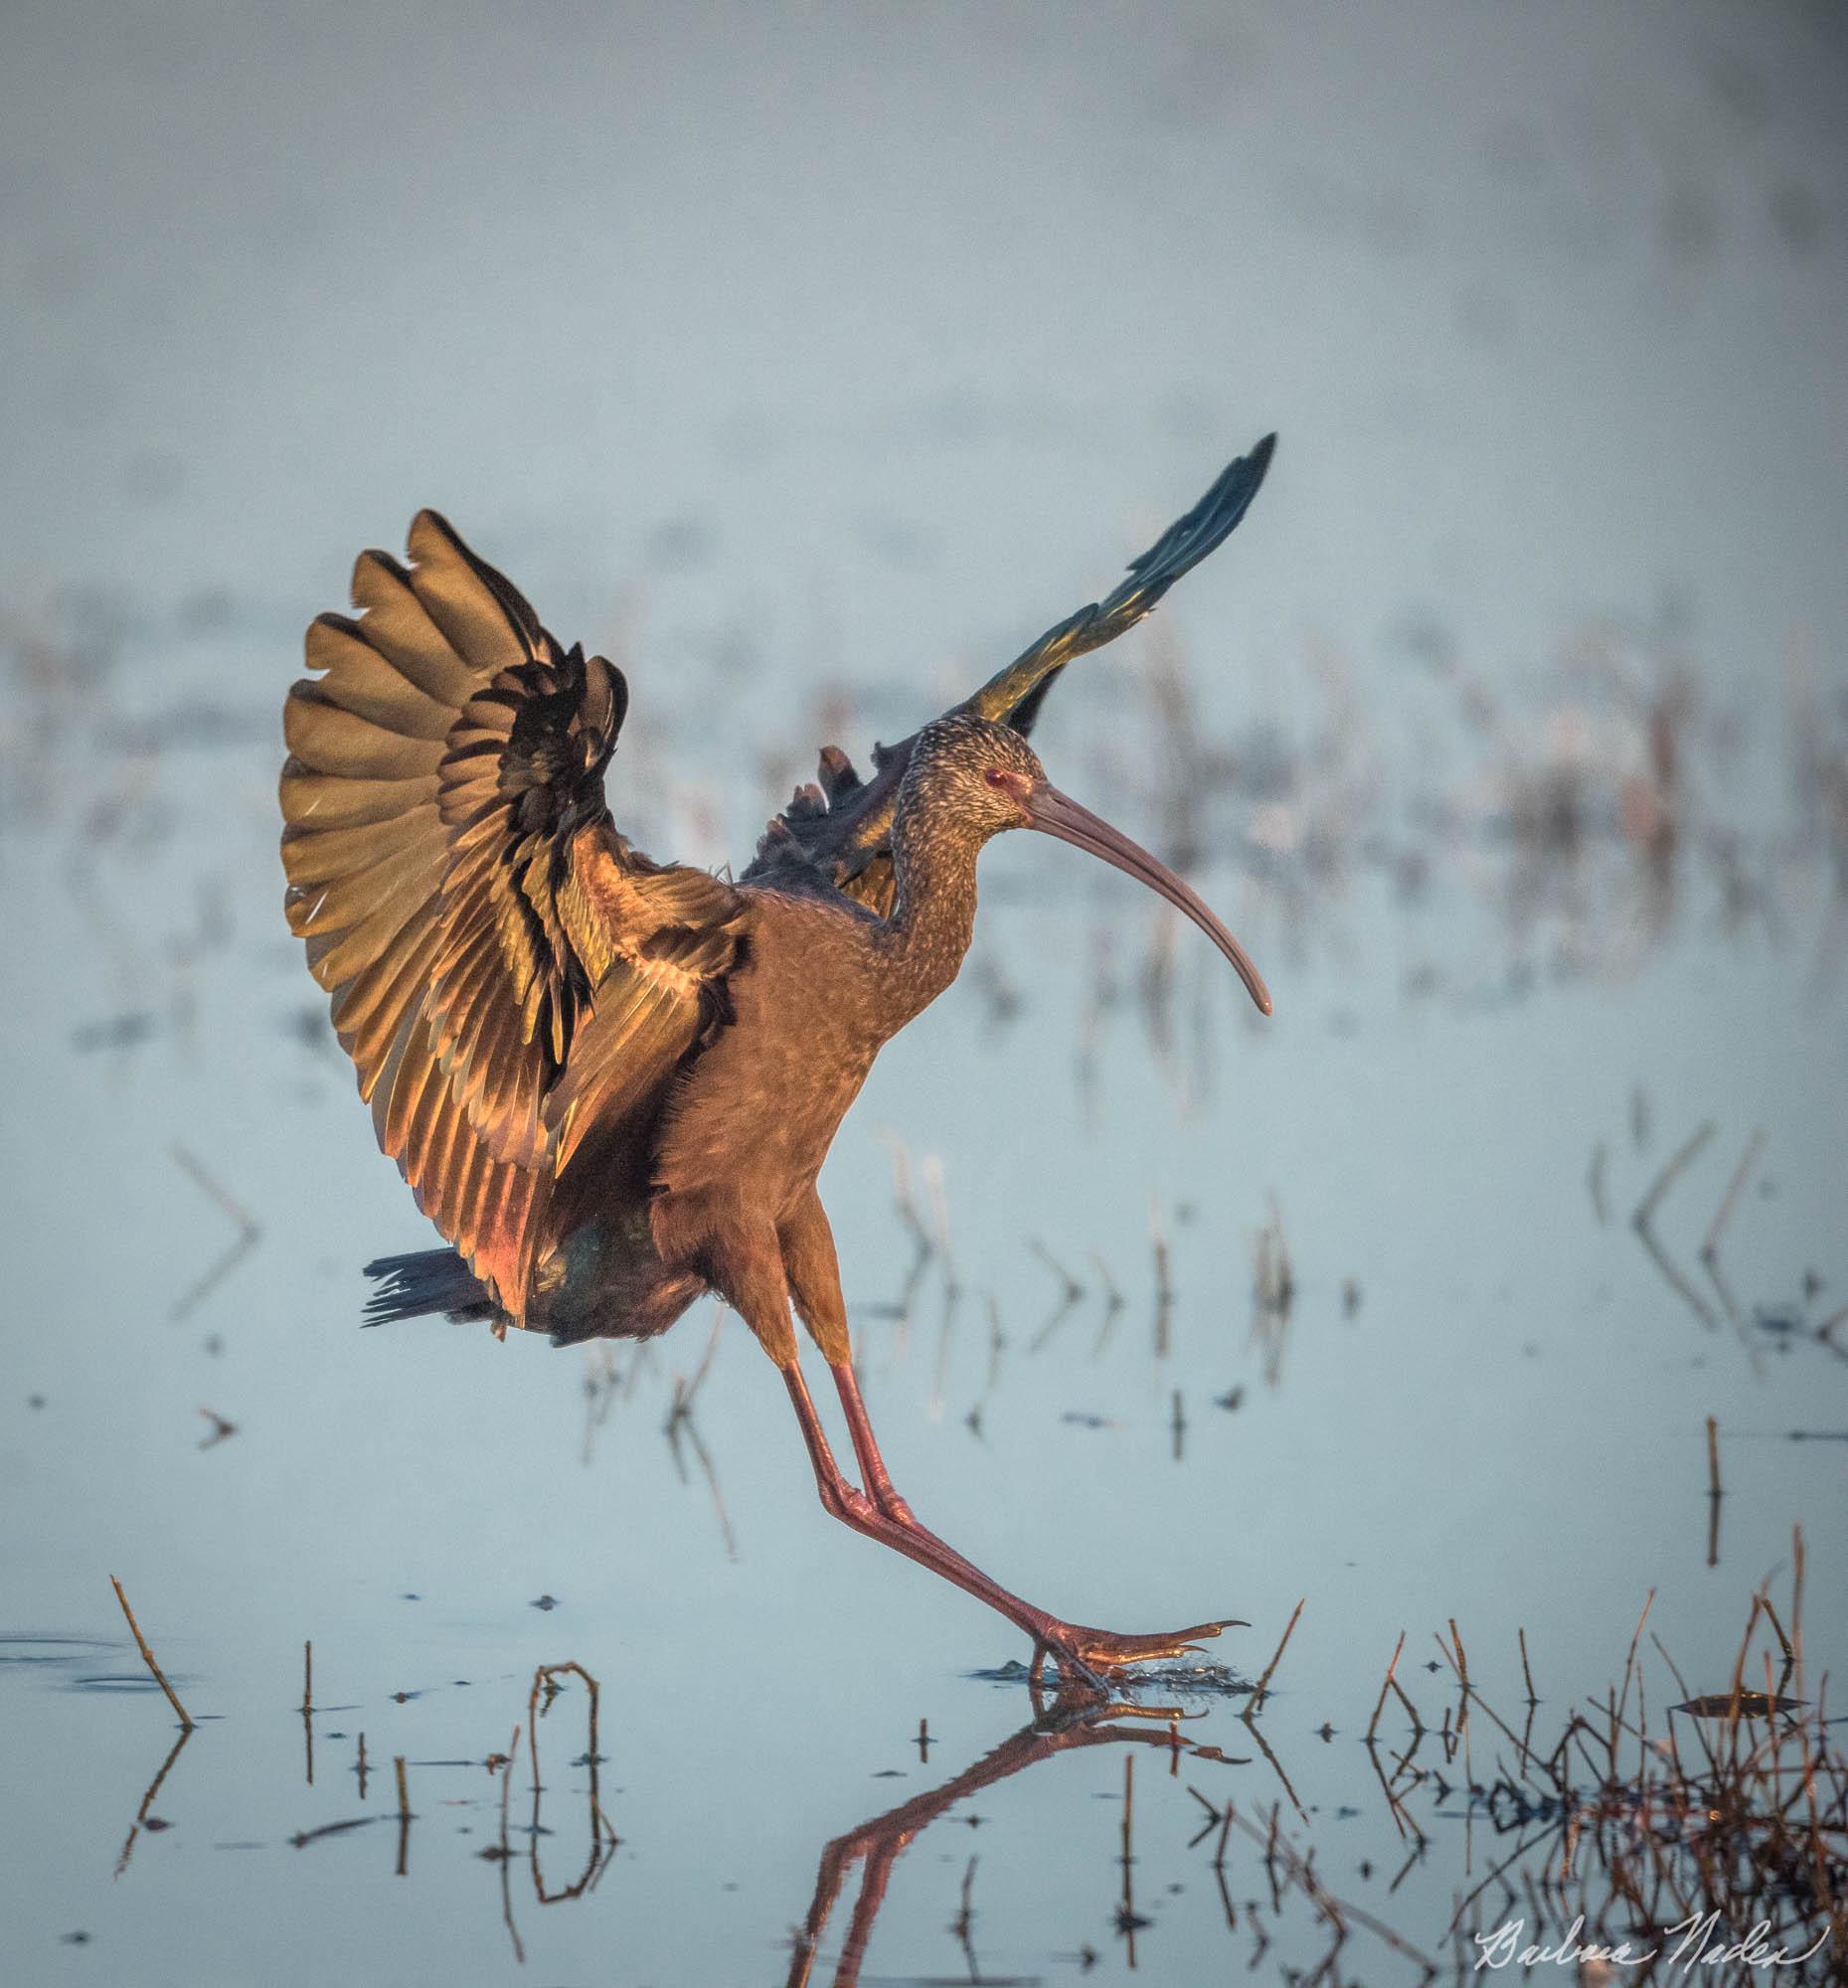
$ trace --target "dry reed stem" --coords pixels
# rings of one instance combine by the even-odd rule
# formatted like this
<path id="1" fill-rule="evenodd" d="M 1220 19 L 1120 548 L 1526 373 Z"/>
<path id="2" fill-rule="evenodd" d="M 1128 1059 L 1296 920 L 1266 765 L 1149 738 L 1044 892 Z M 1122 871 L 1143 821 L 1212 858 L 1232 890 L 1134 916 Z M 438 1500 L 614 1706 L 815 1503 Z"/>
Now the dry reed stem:
<path id="1" fill-rule="evenodd" d="M 1632 1215 L 1632 1225 L 1639 1230 L 1647 1228 L 1656 1209 L 1674 1182 L 1717 1131 L 1714 1122 L 1710 1120 L 1703 1123 L 1691 1137 L 1671 1156 Z"/>
<path id="2" fill-rule="evenodd" d="M 1263 1698 L 1270 1678 L 1275 1670 L 1299 1618 L 1306 1601 L 1305 1595 L 1299 1599 L 1269 1662 L 1260 1677 L 1248 1707 L 1247 1716 L 1258 1709 Z M 1177 1413 L 1179 1399 L 1177 1395 Z"/>
<path id="3" fill-rule="evenodd" d="M 409 1804 L 406 1760 L 404 1756 L 395 1756 L 395 1770 L 399 1808 L 398 1812 L 399 1824 L 398 1851 L 395 1875 L 401 1878 L 408 1877 L 408 1856 L 411 1824 L 413 1819 Z"/>
<path id="4" fill-rule="evenodd" d="M 1390 1690 L 1394 1683 L 1394 1672 L 1405 1642 L 1406 1632 L 1402 1629 L 1386 1673 L 1366 1735 L 1367 1743 L 1372 1743 Z"/>
<path id="5" fill-rule="evenodd" d="M 195 1724 L 162 1671 L 140 1629 L 119 1579 L 110 1574 L 111 1583 L 144 1662 L 187 1732 L 194 1730 Z"/>
<path id="6" fill-rule="evenodd" d="M 175 1162 L 211 1200 L 215 1202 L 245 1237 L 253 1241 L 261 1235 L 260 1226 L 254 1217 L 223 1187 L 196 1156 L 177 1142 L 169 1146 L 170 1155 Z"/>
<path id="7" fill-rule="evenodd" d="M 1763 1130 L 1755 1130 L 1751 1137 L 1706 1234 L 1699 1252 L 1703 1260 L 1711 1264 L 1717 1255 L 1720 1240 L 1731 1218 L 1738 1199 L 1749 1177 L 1764 1138 Z"/>

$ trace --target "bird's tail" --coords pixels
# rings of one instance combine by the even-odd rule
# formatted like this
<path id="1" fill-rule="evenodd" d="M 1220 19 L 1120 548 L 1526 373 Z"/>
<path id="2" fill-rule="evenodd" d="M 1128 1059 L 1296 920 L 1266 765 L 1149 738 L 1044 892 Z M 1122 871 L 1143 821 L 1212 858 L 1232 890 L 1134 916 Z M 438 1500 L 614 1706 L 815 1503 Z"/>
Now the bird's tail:
<path id="1" fill-rule="evenodd" d="M 366 1264 L 363 1273 L 377 1281 L 365 1307 L 363 1324 L 372 1326 L 439 1313 L 455 1320 L 478 1320 L 496 1318 L 500 1309 L 487 1287 L 471 1272 L 463 1258 L 451 1247 L 382 1257 Z"/>

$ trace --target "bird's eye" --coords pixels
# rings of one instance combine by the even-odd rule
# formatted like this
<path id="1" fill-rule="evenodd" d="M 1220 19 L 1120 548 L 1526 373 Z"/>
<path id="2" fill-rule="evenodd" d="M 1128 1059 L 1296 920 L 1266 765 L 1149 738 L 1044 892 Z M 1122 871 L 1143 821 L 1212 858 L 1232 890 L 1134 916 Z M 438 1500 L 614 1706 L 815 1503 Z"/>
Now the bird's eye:
<path id="1" fill-rule="evenodd" d="M 989 767 L 983 776 L 990 787 L 998 789 L 1007 787 L 1010 783 L 1010 776 L 1006 769 L 999 767 Z"/>

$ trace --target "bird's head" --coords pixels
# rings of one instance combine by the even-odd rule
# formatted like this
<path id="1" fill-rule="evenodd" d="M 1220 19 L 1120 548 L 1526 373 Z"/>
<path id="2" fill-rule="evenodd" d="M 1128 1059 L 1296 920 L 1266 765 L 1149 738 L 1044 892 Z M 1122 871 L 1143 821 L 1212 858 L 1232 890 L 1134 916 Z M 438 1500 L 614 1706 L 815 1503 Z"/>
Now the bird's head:
<path id="1" fill-rule="evenodd" d="M 1259 1010 L 1267 1015 L 1273 1011 L 1269 993 L 1246 950 L 1190 887 L 1150 853 L 1052 785 L 1038 756 L 1019 732 L 963 712 L 935 720 L 919 735 L 902 789 L 901 812 L 951 821 L 985 840 L 1008 829 L 1031 828 L 1074 844 L 1146 884 L 1203 928 L 1234 966 Z"/>

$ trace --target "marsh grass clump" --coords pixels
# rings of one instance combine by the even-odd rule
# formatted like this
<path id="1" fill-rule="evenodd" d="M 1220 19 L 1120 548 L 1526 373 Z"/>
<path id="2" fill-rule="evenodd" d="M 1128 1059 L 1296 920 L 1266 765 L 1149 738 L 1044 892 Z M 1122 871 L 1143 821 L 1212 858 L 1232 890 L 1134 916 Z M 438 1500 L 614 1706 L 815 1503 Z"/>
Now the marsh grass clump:
<path id="1" fill-rule="evenodd" d="M 1500 1717 L 1464 1675 L 1436 1740 L 1442 1760 L 1416 1758 L 1432 1737 L 1421 1721 L 1407 1749 L 1381 1777 L 1397 1815 L 1411 1816 L 1405 1798 L 1415 1787 L 1433 1796 L 1438 1813 L 1514 1841 L 1458 1905 L 1449 1928 L 1459 1981 L 1483 1959 L 1485 1939 L 1518 1922 L 1518 1944 L 1571 1934 L 1581 1949 L 1621 1946 L 1643 1959 L 1626 1978 L 1773 1966 L 1782 1983 L 1836 1983 L 1848 1976 L 1848 1760 L 1826 1708 L 1826 1677 L 1806 1696 L 1801 1636 L 1802 1542 L 1796 1537 L 1788 1632 L 1766 1588 L 1755 1593 L 1732 1671 L 1717 1690 L 1695 1692 L 1658 1638 L 1649 1638 L 1676 1698 L 1658 1689 L 1653 1714 L 1639 1648 L 1648 1610 L 1633 1636 L 1621 1679 L 1539 1740 L 1533 1691 L 1521 1733 Z M 1492 1769 L 1478 1765 L 1483 1746 L 1493 1749 Z"/>

